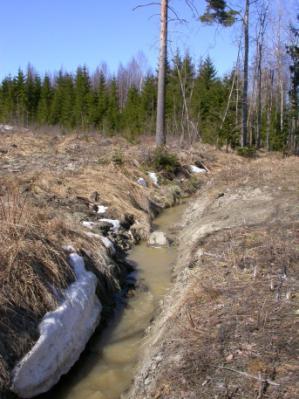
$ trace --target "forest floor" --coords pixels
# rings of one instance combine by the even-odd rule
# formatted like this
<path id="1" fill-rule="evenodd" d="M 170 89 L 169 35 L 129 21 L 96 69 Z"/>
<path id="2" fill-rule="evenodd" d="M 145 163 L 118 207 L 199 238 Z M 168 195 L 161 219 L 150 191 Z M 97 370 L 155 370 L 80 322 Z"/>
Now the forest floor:
<path id="1" fill-rule="evenodd" d="M 0 153 L 0 364 L 0 394 L 9 387 L 11 370 L 19 359 L 30 349 L 38 337 L 38 324 L 45 313 L 57 307 L 57 296 L 51 287 L 61 290 L 75 279 L 67 263 L 67 254 L 61 247 L 71 244 L 85 258 L 87 267 L 99 276 L 99 296 L 107 315 L 113 305 L 111 301 L 112 293 L 118 289 L 127 270 L 120 255 L 140 240 L 148 237 L 153 219 L 161 209 L 174 205 L 195 192 L 180 228 L 179 258 L 174 272 L 177 277 L 173 290 L 165 300 L 162 312 L 150 329 L 147 341 L 149 345 L 130 397 L 143 398 L 294 398 L 298 393 L 298 366 L 295 362 L 295 317 L 298 313 L 298 227 L 298 189 L 299 159 L 294 157 L 284 158 L 278 154 L 267 155 L 260 153 L 257 159 L 248 160 L 199 143 L 188 149 L 180 149 L 176 142 L 170 140 L 168 151 L 176 154 L 179 164 L 174 170 L 154 169 L 154 143 L 152 138 L 142 137 L 136 145 L 119 138 L 109 138 L 94 134 L 44 134 L 24 131 L 1 134 Z M 107 236 L 117 248 L 117 256 L 111 254 L 102 242 L 87 235 L 87 231 Z M 119 220 L 122 227 L 117 234 L 104 223 L 99 224 L 99 218 Z M 206 166 L 210 173 L 192 175 L 187 167 L 197 163 Z M 155 171 L 159 179 L 158 187 L 150 178 L 148 171 Z M 83 220 L 98 224 L 90 230 L 82 225 Z M 146 183 L 146 188 L 136 182 L 141 177 Z M 108 207 L 104 214 L 98 214 L 99 207 Z"/>
<path id="2" fill-rule="evenodd" d="M 245 162 L 232 155 L 229 163 L 212 172 L 208 181 L 194 197 L 179 227 L 180 233 L 175 285 L 164 302 L 162 313 L 149 330 L 146 342 L 146 352 L 129 398 L 145 398 L 166 399 L 231 398 L 254 399 L 269 398 L 292 399 L 299 396 L 298 331 L 299 295 L 298 291 L 299 261 L 299 180 L 299 159 L 294 157 L 283 159 L 276 156 L 262 156 L 258 159 Z"/>

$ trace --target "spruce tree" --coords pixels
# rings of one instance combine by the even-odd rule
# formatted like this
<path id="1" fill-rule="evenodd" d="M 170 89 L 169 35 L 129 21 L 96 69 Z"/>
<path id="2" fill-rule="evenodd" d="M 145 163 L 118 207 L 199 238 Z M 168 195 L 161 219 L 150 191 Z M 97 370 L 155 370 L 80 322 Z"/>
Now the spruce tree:
<path id="1" fill-rule="evenodd" d="M 45 125 L 50 123 L 50 116 L 51 104 L 53 96 L 53 90 L 52 88 L 50 79 L 48 75 L 45 75 L 45 76 L 42 82 L 40 98 L 38 105 L 37 114 L 37 118 L 36 116 L 37 122 L 41 125 Z"/>
<path id="2" fill-rule="evenodd" d="M 106 79 L 104 74 L 101 70 L 98 81 L 98 84 L 95 91 L 95 105 L 93 119 L 95 126 L 102 131 L 103 131 L 104 127 L 105 116 L 106 116 L 108 105 L 108 96 L 106 83 Z"/>
<path id="3" fill-rule="evenodd" d="M 156 109 L 157 103 L 157 82 L 155 77 L 151 73 L 145 77 L 144 83 L 141 94 L 141 111 L 143 122 L 143 129 L 144 133 L 148 133 L 153 134 L 155 131 Z"/>
<path id="4" fill-rule="evenodd" d="M 124 108 L 122 117 L 123 123 L 125 130 L 129 135 L 130 139 L 136 137 L 141 131 L 142 127 L 141 102 L 140 95 L 137 88 L 133 86 L 128 89 L 128 96 L 125 108 Z"/>
<path id="5" fill-rule="evenodd" d="M 91 123 L 92 115 L 93 111 L 94 99 L 91 92 L 91 84 L 89 74 L 87 69 L 84 65 L 84 67 L 78 67 L 75 78 L 75 88 L 74 92 L 75 96 L 74 112 L 75 122 L 76 126 L 82 129 L 86 129 Z"/>
<path id="6" fill-rule="evenodd" d="M 72 75 L 67 73 L 63 77 L 61 82 L 62 88 L 61 108 L 60 121 L 61 126 L 66 127 L 64 128 L 70 129 L 75 126 L 74 103 L 75 94 L 73 78 Z"/>
<path id="7" fill-rule="evenodd" d="M 113 134 L 117 132 L 119 132 L 118 131 L 120 127 L 120 113 L 119 106 L 118 91 L 117 82 L 115 77 L 113 77 L 110 83 L 108 91 L 108 105 L 104 125 L 108 132 Z"/>
<path id="8" fill-rule="evenodd" d="M 11 114 L 15 116 L 15 122 L 19 125 L 23 126 L 28 125 L 27 101 L 26 84 L 26 79 L 23 70 L 19 69 L 18 73 L 14 80 L 13 90 L 14 102 L 14 109 L 11 110 Z"/>
<path id="9" fill-rule="evenodd" d="M 26 103 L 27 119 L 26 123 L 29 124 L 35 122 L 36 118 L 37 110 L 40 97 L 41 89 L 41 81 L 39 76 L 35 72 L 32 66 L 28 65 L 26 76 L 25 88 L 26 96 Z"/>
<path id="10" fill-rule="evenodd" d="M 209 56 L 200 64 L 198 75 L 195 82 L 194 92 L 192 102 L 192 111 L 194 119 L 198 120 L 199 127 L 203 140 L 212 143 L 216 143 L 217 137 L 217 129 L 220 124 L 222 107 L 222 103 L 224 100 L 222 89 L 222 85 L 220 81 L 216 76 L 216 70 Z"/>
<path id="11" fill-rule="evenodd" d="M 1 87 L 0 109 L 1 122 L 5 123 L 9 123 L 14 122 L 13 119 L 15 112 L 14 91 L 14 87 L 15 81 L 9 76 L 3 80 Z"/>
<path id="12" fill-rule="evenodd" d="M 56 77 L 55 77 L 53 89 L 54 92 L 53 97 L 51 104 L 49 119 L 51 125 L 59 125 L 61 121 L 62 108 L 63 96 L 63 72 L 61 69 Z"/>

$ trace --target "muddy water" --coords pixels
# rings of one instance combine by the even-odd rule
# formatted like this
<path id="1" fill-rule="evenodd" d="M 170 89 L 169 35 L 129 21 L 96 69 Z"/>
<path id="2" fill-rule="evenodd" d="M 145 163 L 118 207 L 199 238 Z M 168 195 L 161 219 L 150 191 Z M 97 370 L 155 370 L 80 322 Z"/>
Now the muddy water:
<path id="1" fill-rule="evenodd" d="M 117 399 L 125 397 L 125 391 L 129 388 L 136 369 L 137 360 L 144 346 L 144 332 L 153 316 L 158 304 L 169 288 L 171 283 L 171 270 L 176 258 L 176 249 L 174 245 L 167 248 L 151 248 L 143 243 L 134 248 L 128 256 L 130 260 L 135 262 L 137 266 L 137 276 L 139 287 L 134 295 L 128 301 L 127 306 L 120 308 L 114 319 L 101 336 L 94 336 L 89 344 L 86 352 L 80 359 L 78 363 L 70 373 L 50 392 L 42 398 L 69 399 Z M 164 231 L 171 238 L 173 226 L 180 220 L 185 204 L 165 210 L 162 215 L 155 220 L 154 229 Z"/>

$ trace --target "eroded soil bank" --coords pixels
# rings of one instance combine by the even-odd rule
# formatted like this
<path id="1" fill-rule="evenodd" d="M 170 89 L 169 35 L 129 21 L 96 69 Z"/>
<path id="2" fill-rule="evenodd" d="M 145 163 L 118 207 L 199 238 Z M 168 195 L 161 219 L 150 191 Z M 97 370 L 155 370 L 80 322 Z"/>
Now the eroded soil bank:
<path id="1" fill-rule="evenodd" d="M 12 371 L 17 363 L 33 348 L 39 337 L 38 325 L 46 314 L 58 308 L 65 298 L 65 290 L 77 279 L 68 261 L 70 247 L 83 257 L 87 270 L 94 273 L 98 278 L 97 294 L 102 307 L 100 328 L 104 327 L 115 306 L 117 296 L 128 289 L 126 276 L 134 269 L 126 262 L 125 254 L 134 244 L 148 237 L 153 219 L 162 209 L 173 205 L 196 190 L 207 178 L 202 174 L 192 174 L 189 165 L 198 162 L 204 162 L 209 168 L 216 159 L 213 148 L 201 153 L 205 148 L 200 145 L 189 151 L 179 150 L 175 142 L 167 150 L 177 154 L 177 163 L 170 169 L 163 166 L 159 169 L 155 163 L 154 146 L 152 140 L 144 139 L 143 144 L 132 145 L 118 139 L 109 139 L 96 135 L 46 135 L 28 132 L 1 135 L 0 184 L 0 236 L 3 243 L 0 253 L 1 265 L 0 310 L 1 316 L 0 343 L 0 392 L 3 397 L 10 391 Z M 155 172 L 158 184 L 152 178 L 149 172 Z"/>
<path id="2" fill-rule="evenodd" d="M 142 361 L 129 397 L 131 399 L 158 398 L 168 399 L 229 398 L 294 398 L 299 396 L 298 371 L 298 329 L 295 322 L 298 317 L 298 264 L 299 258 L 298 243 L 298 186 L 299 164 L 298 158 L 279 159 L 273 157 L 257 159 L 246 164 L 234 160 L 215 173 L 194 199 L 193 205 L 186 211 L 183 227 L 179 238 L 178 259 L 176 267 L 176 284 L 165 301 L 162 313 L 154 323 L 149 334 L 147 352 Z"/>

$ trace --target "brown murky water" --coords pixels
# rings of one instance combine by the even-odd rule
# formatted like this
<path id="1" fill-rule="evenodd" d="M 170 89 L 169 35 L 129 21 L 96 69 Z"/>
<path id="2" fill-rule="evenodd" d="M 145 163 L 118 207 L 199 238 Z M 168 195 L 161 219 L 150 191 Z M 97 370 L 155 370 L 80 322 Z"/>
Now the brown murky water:
<path id="1" fill-rule="evenodd" d="M 147 286 L 149 290 L 137 290 L 135 295 L 129 299 L 128 304 L 125 308 L 121 309 L 109 326 L 100 336 L 94 336 L 88 346 L 88 350 L 80 359 L 78 363 L 64 379 L 49 393 L 42 397 L 60 399 L 119 399 L 125 397 L 125 392 L 129 387 L 136 371 L 137 361 L 144 344 L 144 332 L 153 316 L 158 303 L 169 288 L 171 283 L 171 270 L 176 258 L 176 249 L 173 245 L 168 248 L 151 248 L 144 242 L 133 249 L 128 258 L 138 264 L 138 280 L 142 282 Z M 165 210 L 162 215 L 155 220 L 154 226 L 156 230 L 161 230 L 171 235 L 171 229 L 179 220 L 186 205 L 179 206 Z"/>

